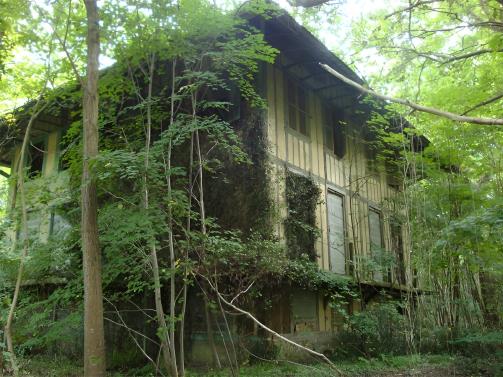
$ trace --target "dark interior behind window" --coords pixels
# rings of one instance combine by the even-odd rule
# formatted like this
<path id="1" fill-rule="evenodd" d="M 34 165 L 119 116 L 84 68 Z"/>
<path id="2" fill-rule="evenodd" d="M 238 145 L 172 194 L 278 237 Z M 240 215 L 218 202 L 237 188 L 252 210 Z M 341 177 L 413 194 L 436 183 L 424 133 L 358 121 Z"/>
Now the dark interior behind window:
<path id="1" fill-rule="evenodd" d="M 344 119 L 343 114 L 340 110 L 327 107 L 324 112 L 325 112 L 325 144 L 327 148 L 331 151 L 339 158 L 343 158 L 346 152 L 346 142 L 344 126 Z"/>
<path id="2" fill-rule="evenodd" d="M 34 143 L 31 141 L 28 150 L 27 162 L 28 164 L 28 174 L 30 178 L 38 176 L 42 174 L 43 166 L 45 151 L 45 143 L 42 141 Z"/>

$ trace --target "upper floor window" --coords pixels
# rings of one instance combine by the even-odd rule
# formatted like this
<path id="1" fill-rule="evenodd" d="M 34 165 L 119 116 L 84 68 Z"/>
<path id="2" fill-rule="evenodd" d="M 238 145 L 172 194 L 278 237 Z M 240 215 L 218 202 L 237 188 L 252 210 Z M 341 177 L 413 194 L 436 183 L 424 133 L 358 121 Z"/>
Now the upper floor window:
<path id="1" fill-rule="evenodd" d="M 45 148 L 45 141 L 39 141 L 37 142 L 30 142 L 28 147 L 26 159 L 28 171 L 29 178 L 33 178 L 42 175 L 45 157 L 46 153 Z"/>
<path id="2" fill-rule="evenodd" d="M 292 129 L 306 136 L 309 136 L 308 116 L 307 107 L 307 94 L 305 90 L 293 81 L 287 78 L 286 93 L 288 110 L 288 126 Z"/>
<path id="3" fill-rule="evenodd" d="M 342 111 L 338 109 L 326 106 L 324 110 L 324 137 L 325 147 L 333 153 L 339 158 L 343 158 L 346 152 L 346 142 L 344 128 L 344 117 Z"/>

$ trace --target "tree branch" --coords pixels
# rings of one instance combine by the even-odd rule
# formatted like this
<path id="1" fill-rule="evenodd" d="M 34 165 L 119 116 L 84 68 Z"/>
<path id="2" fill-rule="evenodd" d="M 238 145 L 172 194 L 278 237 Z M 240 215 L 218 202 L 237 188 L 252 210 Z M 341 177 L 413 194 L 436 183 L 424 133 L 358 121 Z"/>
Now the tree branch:
<path id="1" fill-rule="evenodd" d="M 415 8 L 420 6 L 429 4 L 434 3 L 439 1 L 437 0 L 429 0 L 425 1 L 417 1 L 416 3 L 412 4 L 405 8 L 401 9 L 400 9 L 389 14 L 384 17 L 385 20 L 397 14 L 399 14 L 405 12 L 409 12 Z"/>
<path id="2" fill-rule="evenodd" d="M 461 114 L 463 116 L 470 112 L 471 112 L 481 107 L 489 104 L 495 102 L 500 99 L 503 98 L 503 93 L 498 94 L 472 107 L 467 110 Z"/>
<path id="3" fill-rule="evenodd" d="M 452 62 L 469 58 L 481 55 L 488 53 L 492 53 L 495 52 L 499 53 L 503 52 L 503 49 L 496 50 L 488 49 L 481 49 L 483 50 L 474 51 L 472 52 L 451 57 L 442 62 L 442 64 L 447 64 Z"/>
<path id="4" fill-rule="evenodd" d="M 293 341 L 278 333 L 271 329 L 261 322 L 256 318 L 251 313 L 240 308 L 232 303 L 228 301 L 223 297 L 219 291 L 211 282 L 205 275 L 199 275 L 208 282 L 209 285 L 216 294 L 220 300 L 228 306 L 240 313 L 248 317 L 259 326 L 274 336 L 287 343 L 302 350 L 323 360 L 339 375 L 343 375 L 342 371 L 337 368 L 334 363 L 323 354 L 315 351 L 309 348 L 303 346 Z"/>
<path id="5" fill-rule="evenodd" d="M 492 125 L 503 126 L 503 119 L 493 118 L 488 118 L 470 117 L 461 115 L 417 104 L 408 100 L 391 97 L 377 93 L 349 79 L 325 64 L 319 63 L 321 67 L 329 73 L 345 83 L 355 88 L 361 92 L 365 93 L 382 100 L 400 104 L 407 106 L 415 110 L 435 115 L 455 121 L 483 125 Z"/>
<path id="6" fill-rule="evenodd" d="M 6 172 L 0 169 L 0 175 L 6 178 L 10 178 L 10 175 Z"/>

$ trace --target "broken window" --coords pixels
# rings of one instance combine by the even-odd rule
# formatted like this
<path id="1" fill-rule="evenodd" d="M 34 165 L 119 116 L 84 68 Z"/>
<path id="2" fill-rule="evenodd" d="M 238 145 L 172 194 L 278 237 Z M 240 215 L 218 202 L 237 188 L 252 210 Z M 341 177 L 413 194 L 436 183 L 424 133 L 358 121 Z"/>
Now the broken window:
<path id="1" fill-rule="evenodd" d="M 307 111 L 307 94 L 305 90 L 293 81 L 291 79 L 287 79 L 286 92 L 288 111 L 287 115 L 288 121 L 288 126 L 292 129 L 306 136 L 309 136 L 308 118 L 309 118 Z"/>
<path id="2" fill-rule="evenodd" d="M 346 152 L 346 143 L 344 127 L 345 122 L 344 121 L 343 112 L 338 109 L 334 109 L 326 107 L 324 111 L 324 134 L 325 147 L 329 150 L 335 155 L 339 158 L 343 158 Z"/>
<path id="3" fill-rule="evenodd" d="M 30 142 L 27 152 L 27 158 L 26 158 L 28 170 L 28 178 L 34 178 L 41 175 L 43 170 L 44 160 L 46 152 L 45 151 L 45 141 L 40 141 L 38 142 Z"/>

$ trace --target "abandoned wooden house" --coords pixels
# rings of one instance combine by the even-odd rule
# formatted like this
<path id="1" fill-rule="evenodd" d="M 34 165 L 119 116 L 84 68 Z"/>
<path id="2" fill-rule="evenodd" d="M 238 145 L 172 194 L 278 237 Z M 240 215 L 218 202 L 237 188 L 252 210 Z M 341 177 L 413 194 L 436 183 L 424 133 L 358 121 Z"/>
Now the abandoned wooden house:
<path id="1" fill-rule="evenodd" d="M 246 145 L 264 144 L 266 171 L 270 183 L 269 195 L 279 212 L 282 221 L 276 222 L 274 232 L 289 248 L 293 257 L 304 254 L 316 261 L 322 270 L 348 277 L 361 287 L 362 296 L 346 305 L 348 312 L 359 310 L 363 301 L 378 299 L 381 291 L 396 296 L 413 290 L 413 277 L 409 265 L 407 224 L 392 220 L 395 210 L 393 200 L 400 191 L 400 182 L 376 157 L 376 153 L 368 144 L 372 134 L 366 126 L 375 105 L 363 102 L 360 93 L 332 76 L 319 66 L 323 62 L 357 83 L 363 83 L 362 79 L 289 15 L 285 13 L 268 19 L 256 18 L 248 20 L 262 30 L 268 43 L 280 51 L 274 64 L 263 64 L 257 79 L 258 92 L 266 99 L 268 109 L 259 112 L 261 129 L 241 132 Z M 268 325 L 280 333 L 317 344 L 321 350 L 340 326 L 340 315 L 331 307 L 324 293 L 289 286 L 275 299 L 268 315 L 264 317 Z M 68 177 L 60 160 L 60 142 L 68 124 L 43 115 L 34 123 L 29 162 L 30 174 L 45 177 L 52 190 L 64 190 Z M 236 220 L 234 212 L 245 206 L 243 195 L 222 197 L 215 191 L 208 193 L 209 212 L 224 223 L 246 227 L 250 225 Z M 66 229 L 65 220 L 48 209 L 54 204 L 42 202 L 30 215 L 30 229 L 37 230 L 42 238 Z M 300 238 L 301 231 L 289 223 L 289 217 L 303 214 L 297 207 L 301 205 L 312 205 L 313 213 L 300 221 L 311 223 L 317 230 L 316 236 Z M 193 320 L 191 353 L 199 358 L 211 357 L 205 350 L 204 330 Z M 19 145 L 0 153 L 1 164 L 12 168 L 19 151 Z M 243 175 L 227 184 L 227 194 L 240 184 L 242 191 L 254 188 Z M 250 113 L 242 100 L 235 115 L 236 124 L 245 122 Z M 396 261 L 391 265 L 378 265 L 384 251 Z M 309 190 L 298 189 L 303 184 L 310 184 Z M 309 204 L 309 195 L 317 195 Z M 252 169 L 246 165 L 235 169 Z M 65 201 L 65 194 L 56 200 Z M 221 205 L 226 199 L 231 205 Z M 29 183 L 36 186 L 36 179 Z M 11 200 L 15 194 L 12 187 Z"/>

